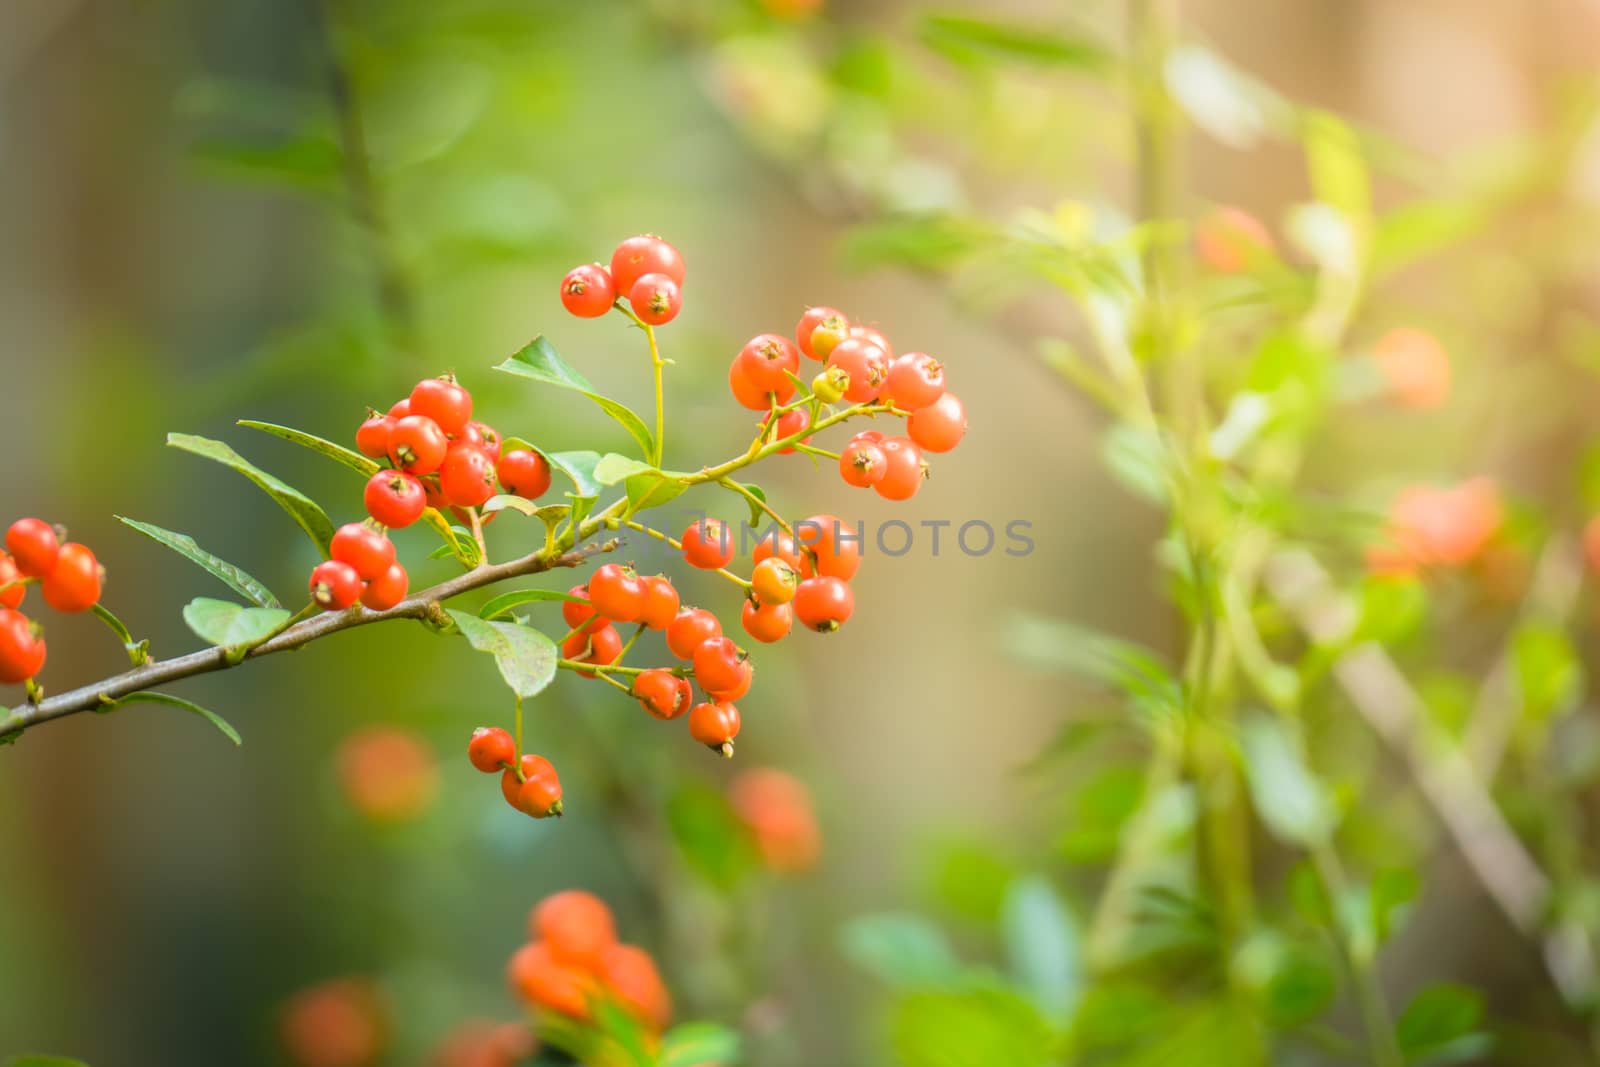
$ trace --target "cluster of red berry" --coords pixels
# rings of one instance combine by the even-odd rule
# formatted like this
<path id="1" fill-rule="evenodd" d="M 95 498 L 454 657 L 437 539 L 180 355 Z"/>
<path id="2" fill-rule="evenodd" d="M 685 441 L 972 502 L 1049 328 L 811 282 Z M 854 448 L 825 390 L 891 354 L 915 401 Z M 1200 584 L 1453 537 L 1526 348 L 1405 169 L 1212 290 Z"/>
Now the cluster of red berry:
<path id="1" fill-rule="evenodd" d="M 462 518 L 464 509 L 482 506 L 502 487 L 507 492 L 533 500 L 549 489 L 552 474 L 545 458 L 532 448 L 506 448 L 499 432 L 484 422 L 472 420 L 472 395 L 450 375 L 424 380 L 385 413 L 372 412 L 357 430 L 355 443 L 362 454 L 389 465 L 371 476 L 364 491 L 365 508 L 376 527 L 359 523 L 346 524 L 335 535 L 329 550 L 332 558 L 313 569 L 309 585 L 314 602 L 328 611 L 340 611 L 360 601 L 375 612 L 392 608 L 407 595 L 408 576 L 383 528 L 403 528 L 417 521 L 428 507 L 451 510 Z"/>
<path id="2" fill-rule="evenodd" d="M 62 613 L 77 613 L 92 609 L 99 602 L 105 575 L 92 550 L 78 542 L 63 542 L 65 534 L 42 520 L 30 517 L 16 520 L 5 534 L 5 552 L 0 552 L 0 682 L 13 684 L 30 681 L 43 667 L 48 652 L 40 626 L 19 610 L 30 584 L 38 581 L 45 604 Z"/>
<path id="3" fill-rule="evenodd" d="M 645 949 L 618 942 L 613 914 L 601 899 L 583 890 L 563 890 L 544 899 L 531 912 L 529 923 L 532 940 L 517 950 L 507 965 L 507 977 L 514 991 L 535 1008 L 582 1021 L 593 1021 L 595 1004 L 606 999 L 614 1001 L 651 1033 L 658 1033 L 671 1018 L 671 999 L 651 956 Z"/>
<path id="4" fill-rule="evenodd" d="M 926 353 L 912 352 L 897 356 L 886 335 L 872 326 L 852 325 L 846 316 L 831 307 L 812 307 L 804 313 L 795 329 L 795 340 L 771 332 L 755 336 L 740 349 L 729 369 L 729 385 L 736 402 L 752 410 L 769 412 L 762 426 L 774 426 L 775 439 L 787 440 L 807 431 L 813 420 L 808 397 L 795 402 L 801 356 L 825 363 L 811 383 L 811 395 L 827 405 L 843 400 L 853 404 L 878 403 L 907 416 L 905 436 L 887 436 L 873 429 L 854 436 L 838 459 L 841 476 L 849 486 L 874 489 L 886 499 L 905 500 L 915 495 L 928 473 L 924 452 L 942 453 L 954 449 L 967 431 L 964 404 L 946 389 L 943 364 Z"/>
<path id="5" fill-rule="evenodd" d="M 561 299 L 564 307 L 574 315 L 587 318 L 601 317 L 614 308 L 621 297 L 626 299 L 634 314 L 640 321 L 652 326 L 664 325 L 676 317 L 681 308 L 685 266 L 682 256 L 671 244 L 653 235 L 641 235 L 622 241 L 613 252 L 609 268 L 599 263 L 576 266 L 561 281 Z"/>
<path id="6" fill-rule="evenodd" d="M 561 782 L 549 759 L 528 752 L 518 758 L 514 739 L 506 730 L 496 727 L 480 727 L 472 734 L 468 748 L 469 761 L 479 770 L 485 773 L 501 772 L 502 794 L 512 807 L 535 818 L 561 815 L 563 810 Z"/>

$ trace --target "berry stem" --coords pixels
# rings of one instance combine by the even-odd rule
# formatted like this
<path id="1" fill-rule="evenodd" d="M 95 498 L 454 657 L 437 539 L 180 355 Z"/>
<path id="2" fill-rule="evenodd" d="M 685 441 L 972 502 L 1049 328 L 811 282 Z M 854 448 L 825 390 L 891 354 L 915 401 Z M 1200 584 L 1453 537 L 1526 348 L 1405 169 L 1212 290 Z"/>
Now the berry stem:
<path id="1" fill-rule="evenodd" d="M 646 534 L 670 545 L 681 552 L 683 548 L 681 541 L 651 527 L 630 519 L 621 520 L 621 525 Z M 747 592 L 750 588 L 750 583 L 724 568 L 717 568 L 716 573 L 739 586 Z"/>
<path id="2" fill-rule="evenodd" d="M 729 477 L 725 477 L 718 480 L 718 484 L 724 486 L 742 497 L 767 515 L 791 538 L 795 537 L 793 527 L 763 500 L 737 481 Z M 746 588 L 750 588 L 748 583 L 744 583 Z"/>
<path id="3" fill-rule="evenodd" d="M 798 452 L 832 460 L 838 462 L 841 457 L 839 453 L 801 443 L 794 446 Z"/>
<path id="4" fill-rule="evenodd" d="M 481 516 L 478 507 L 471 507 L 466 509 L 469 517 L 472 533 L 479 552 L 479 567 L 489 566 L 489 559 Z"/>
<path id="5" fill-rule="evenodd" d="M 646 335 L 651 358 L 654 383 L 656 428 L 653 455 L 647 457 L 654 467 L 660 468 L 663 462 L 664 448 L 664 402 L 663 369 L 667 363 L 661 357 L 654 327 L 644 321 L 619 299 L 615 306 L 634 322 Z"/>
<path id="6" fill-rule="evenodd" d="M 523 703 L 520 693 L 514 693 L 514 742 L 518 765 L 520 768 L 520 762 L 523 751 Z"/>

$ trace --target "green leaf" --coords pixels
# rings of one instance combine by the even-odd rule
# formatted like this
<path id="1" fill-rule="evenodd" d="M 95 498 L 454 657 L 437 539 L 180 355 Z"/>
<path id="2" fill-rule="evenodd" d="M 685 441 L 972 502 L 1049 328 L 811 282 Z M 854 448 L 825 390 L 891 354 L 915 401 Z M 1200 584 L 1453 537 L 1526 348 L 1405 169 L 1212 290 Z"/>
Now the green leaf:
<path id="1" fill-rule="evenodd" d="M 595 471 L 601 458 L 598 453 L 590 451 L 570 451 L 544 454 L 552 466 L 573 482 L 578 497 L 593 499 L 599 496 L 604 486 L 596 480 Z"/>
<path id="2" fill-rule="evenodd" d="M 1516 681 L 1521 697 L 1524 715 L 1533 720 L 1541 720 L 1572 710 L 1582 693 L 1584 672 L 1576 650 L 1564 630 L 1544 622 L 1528 622 L 1520 626 L 1513 637 L 1511 649 Z"/>
<path id="3" fill-rule="evenodd" d="M 855 918 L 846 924 L 840 934 L 842 951 L 855 964 L 889 986 L 906 988 L 944 985 L 961 977 L 965 970 L 941 931 L 929 921 L 916 915 L 900 913 L 882 913 Z"/>
<path id="4" fill-rule="evenodd" d="M 688 866 L 708 882 L 724 890 L 731 889 L 753 870 L 757 860 L 749 835 L 735 817 L 726 794 L 701 782 L 686 782 L 672 792 L 666 804 L 667 823 L 675 843 Z"/>
<path id="5" fill-rule="evenodd" d="M 247 461 L 225 443 L 193 435 L 172 433 L 168 435 L 167 444 L 222 464 L 248 478 L 275 500 L 315 542 L 325 557 L 334 531 L 333 525 L 321 507 L 297 490 Z"/>
<path id="6" fill-rule="evenodd" d="M 369 478 L 382 468 L 379 463 L 357 452 L 303 431 L 270 423 L 252 420 L 239 420 L 236 425 L 259 430 L 297 444 L 329 458 Z"/>
<path id="7" fill-rule="evenodd" d="M 1025 62 L 1043 66 L 1059 66 L 1098 72 L 1114 66 L 1114 57 L 1108 49 L 1096 42 L 1059 33 L 1046 26 L 1018 24 L 946 14 L 928 14 L 921 19 L 918 31 L 924 43 L 956 62 L 975 63 L 987 57 Z"/>
<path id="8" fill-rule="evenodd" d="M 584 599 L 567 593 L 546 589 L 527 589 L 507 592 L 494 597 L 479 609 L 478 618 L 485 620 L 490 620 L 520 605 L 533 602 L 566 601 L 585 603 Z"/>
<path id="9" fill-rule="evenodd" d="M 737 1032 L 717 1024 L 705 1022 L 691 1022 L 674 1027 L 663 1036 L 660 1048 L 658 1067 L 703 1067 L 708 1064 L 729 1065 L 736 1063 L 741 1055 L 742 1040 Z"/>
<path id="10" fill-rule="evenodd" d="M 136 641 L 126 625 L 102 603 L 96 603 L 92 609 L 94 615 L 108 627 L 120 640 L 133 666 L 140 666 L 149 660 L 148 641 Z"/>
<path id="11" fill-rule="evenodd" d="M 495 369 L 544 384 L 578 392 L 592 400 L 625 429 L 639 445 L 646 456 L 654 454 L 654 437 L 641 418 L 624 405 L 600 394 L 579 372 L 562 361 L 546 338 L 538 336 L 520 351 L 498 365 Z"/>
<path id="12" fill-rule="evenodd" d="M 1157 654 L 1142 646 L 1059 619 L 1023 614 L 1015 617 L 1006 631 L 1006 647 L 1015 659 L 1030 666 L 1074 674 L 1127 695 L 1146 712 L 1165 713 L 1182 705 L 1182 693 L 1179 683 Z"/>
<path id="13" fill-rule="evenodd" d="M 186 710 L 207 720 L 236 745 L 242 745 L 242 738 L 236 729 L 226 720 L 212 711 L 182 698 L 163 693 L 150 691 L 139 691 L 118 699 L 108 710 L 113 710 L 132 703 L 158 703 Z"/>
<path id="14" fill-rule="evenodd" d="M 766 512 L 760 505 L 741 497 L 749 507 L 750 517 L 750 525 L 752 529 L 759 529 L 766 517 Z M 748 492 L 759 500 L 763 504 L 767 503 L 767 495 L 761 487 L 752 483 L 738 483 Z"/>
<path id="15" fill-rule="evenodd" d="M 1478 1032 L 1484 1012 L 1482 995 L 1477 990 L 1452 984 L 1439 984 L 1424 989 L 1415 996 L 1396 1023 L 1396 1038 L 1408 1062 L 1414 1064 L 1443 1064 L 1479 1059 L 1492 1045 L 1488 1034 Z"/>
<path id="16" fill-rule="evenodd" d="M 1359 228 L 1365 226 L 1371 214 L 1371 192 L 1367 166 L 1359 138 L 1349 125 L 1331 112 L 1312 110 L 1302 116 L 1302 134 L 1312 188 L 1318 200 L 1339 210 L 1346 219 Z"/>
<path id="17" fill-rule="evenodd" d="M 989 232 L 977 224 L 941 216 L 922 216 L 887 220 L 856 227 L 845 236 L 840 248 L 840 256 L 848 269 L 862 271 L 883 266 L 898 266 L 933 272 L 947 271 L 972 256 L 991 240 Z"/>
<path id="18" fill-rule="evenodd" d="M 218 647 L 231 648 L 250 645 L 265 639 L 291 618 L 291 612 L 281 608 L 247 607 L 228 602 L 206 598 L 196 598 L 183 608 L 183 618 L 190 629 L 203 639 Z"/>
<path id="19" fill-rule="evenodd" d="M 1320 783 L 1315 779 L 1277 720 L 1258 716 L 1245 722 L 1240 731 L 1249 788 L 1255 808 L 1267 827 L 1282 840 L 1305 846 L 1313 846 L 1325 840 L 1335 824 L 1334 810 Z"/>
<path id="20" fill-rule="evenodd" d="M 1151 503 L 1164 506 L 1168 499 L 1167 452 L 1156 435 L 1125 423 L 1117 423 L 1108 430 L 1102 440 L 1102 457 L 1111 472 L 1124 487 Z"/>
<path id="21" fill-rule="evenodd" d="M 552 640 L 541 631 L 514 623 L 484 621 L 472 614 L 452 609 L 447 612 L 474 649 L 493 654 L 502 677 L 515 694 L 525 699 L 536 695 L 548 685 L 556 673 L 557 650 Z"/>
<path id="22" fill-rule="evenodd" d="M 1048 1017 L 1064 1020 L 1070 1017 L 1082 993 L 1083 979 L 1079 937 L 1065 903 L 1046 879 L 1030 875 L 1013 883 L 1006 894 L 1001 916 L 1001 925 L 1011 969 L 1042 1013 Z"/>
<path id="23" fill-rule="evenodd" d="M 966 991 L 914 991 L 900 996 L 894 1006 L 890 1021 L 890 1038 L 899 1067 L 953 1067 L 969 1065 L 1004 1065 L 1008 1067 L 1048 1067 L 1056 1062 L 1054 1032 L 1029 1001 L 1006 989 L 980 988 Z M 1198 1059 L 1181 1062 L 1219 1064 L 1222 1060 Z"/>
<path id="24" fill-rule="evenodd" d="M 635 512 L 662 505 L 682 494 L 688 487 L 688 473 L 659 470 L 650 464 L 615 453 L 609 453 L 602 457 L 594 469 L 594 478 L 602 485 L 608 486 L 623 482 L 629 500 Z"/>
<path id="25" fill-rule="evenodd" d="M 1374 875 L 1369 892 L 1374 936 L 1378 943 L 1385 942 L 1404 921 L 1421 889 L 1420 878 L 1416 871 L 1406 868 L 1388 868 Z"/>
<path id="26" fill-rule="evenodd" d="M 119 521 L 171 549 L 197 565 L 258 607 L 273 608 L 281 607 L 279 601 L 262 583 L 234 565 L 226 562 L 200 548 L 191 536 L 177 533 L 160 527 L 117 515 Z"/>

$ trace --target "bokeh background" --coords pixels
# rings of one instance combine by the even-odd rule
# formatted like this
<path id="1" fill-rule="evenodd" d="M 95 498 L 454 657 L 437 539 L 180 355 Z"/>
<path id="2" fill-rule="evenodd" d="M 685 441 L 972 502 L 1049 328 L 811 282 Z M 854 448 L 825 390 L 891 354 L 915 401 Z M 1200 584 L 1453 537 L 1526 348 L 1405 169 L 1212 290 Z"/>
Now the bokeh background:
<path id="1" fill-rule="evenodd" d="M 239 750 L 193 718 L 151 706 L 53 724 L 0 754 L 0 1054 L 45 1049 L 116 1067 L 278 1064 L 277 1011 L 293 991 L 337 974 L 375 975 L 397 1018 L 390 1063 L 415 1064 L 464 1016 L 517 1016 L 500 974 L 535 899 L 572 884 L 597 890 L 617 908 L 624 933 L 656 950 L 685 1013 L 752 1024 L 756 1064 L 877 1063 L 866 981 L 846 962 L 836 931 L 849 916 L 884 908 L 945 907 L 980 953 L 995 886 L 1016 871 L 1060 869 L 1062 800 L 1022 770 L 1082 693 L 1006 660 L 996 619 L 1017 608 L 1060 614 L 1161 647 L 1172 635 L 1148 560 L 1161 521 L 1101 470 L 1095 413 L 1055 382 L 1029 338 L 1056 325 L 1045 307 L 1001 323 L 966 313 L 945 288 L 895 271 L 853 269 L 840 238 L 877 210 L 959 203 L 997 210 L 1062 198 L 1128 204 L 1124 119 L 1091 92 L 999 83 L 951 108 L 937 63 L 901 93 L 872 94 L 819 137 L 830 83 L 803 62 L 811 33 L 752 4 L 413 0 L 10 0 L 0 8 L 0 298 L 6 414 L 0 421 L 0 487 L 8 515 L 44 514 L 95 547 L 111 575 L 106 602 L 162 655 L 193 646 L 178 611 L 192 596 L 220 594 L 203 575 L 113 520 L 123 515 L 187 532 L 285 593 L 299 589 L 313 554 L 275 505 L 227 472 L 163 446 L 169 429 L 223 438 L 348 520 L 361 508 L 349 472 L 232 422 L 259 417 L 344 441 L 368 405 L 386 406 L 421 375 L 455 370 L 493 424 L 554 449 L 622 447 L 620 432 L 590 407 L 487 370 L 539 332 L 611 395 L 647 408 L 646 358 L 633 331 L 562 314 L 555 281 L 634 232 L 666 234 L 690 265 L 684 315 L 662 333 L 672 367 L 667 465 L 698 464 L 741 448 L 754 427 L 725 395 L 725 362 L 749 334 L 787 329 L 808 303 L 834 303 L 948 362 L 973 430 L 913 503 L 890 510 L 789 456 L 758 477 L 787 514 L 1032 523 L 1033 554 L 972 558 L 924 539 L 903 559 L 868 555 L 851 627 L 834 639 L 799 637 L 763 655 L 736 762 L 786 766 L 813 788 L 827 843 L 820 868 L 798 879 L 751 875 L 725 893 L 676 840 L 733 772 L 614 694 L 564 676 L 529 709 L 531 737 L 563 769 L 569 814 L 557 825 L 529 824 L 459 757 L 470 727 L 509 720 L 511 706 L 488 661 L 412 626 L 371 628 L 180 689 L 240 727 Z M 1214 0 L 1185 5 L 1194 33 L 1278 90 L 1335 109 L 1426 154 L 1458 158 L 1559 124 L 1565 81 L 1600 61 L 1600 6 L 1585 0 Z M 1513 1000 L 1533 967 L 1447 856 L 1428 875 L 1435 927 L 1400 945 L 1389 976 L 1398 988 L 1435 969 L 1442 925 L 1465 970 Z M 374 723 L 413 729 L 439 757 L 434 802 L 403 826 L 374 826 L 349 805 L 335 755 L 352 730 Z M 1279 147 L 1237 152 L 1195 139 L 1191 195 L 1275 215 L 1305 193 L 1299 159 Z M 1492 466 L 1535 427 L 1481 420 L 1513 403 L 1488 381 L 1501 351 L 1465 378 L 1487 398 L 1459 419 L 1376 440 L 1421 464 Z M 352 220 L 328 95 L 331 51 L 361 102 L 382 214 L 379 233 Z M 1462 269 L 1473 288 L 1436 292 L 1426 272 L 1407 282 L 1445 329 L 1453 300 L 1539 301 L 1510 241 Z M 922 5 L 837 1 L 828 32 L 860 39 L 858 89 L 894 72 L 865 42 L 908 42 Z M 119 669 L 122 654 L 88 618 L 53 624 L 48 684 L 57 690 Z M 1070 16 L 1114 36 L 1119 5 L 1083 0 Z M 386 273 L 409 294 L 387 319 L 377 292 Z M 1574 441 L 1541 441 L 1551 466 L 1570 460 Z M 1021 1 L 1006 11 L 1046 19 L 1060 6 Z M 685 591 L 711 602 L 722 591 L 685 575 Z M 1581 195 L 1600 189 L 1600 152 Z"/>

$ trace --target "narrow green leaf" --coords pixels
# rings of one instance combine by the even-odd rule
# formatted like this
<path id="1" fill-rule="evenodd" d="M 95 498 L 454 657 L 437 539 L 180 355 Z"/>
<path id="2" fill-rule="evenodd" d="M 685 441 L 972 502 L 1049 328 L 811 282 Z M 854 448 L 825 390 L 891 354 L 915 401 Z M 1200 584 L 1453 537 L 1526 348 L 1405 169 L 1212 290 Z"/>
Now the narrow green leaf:
<path id="1" fill-rule="evenodd" d="M 760 505 L 741 496 L 742 500 L 747 504 L 750 514 L 750 524 L 752 529 L 759 529 L 766 517 L 766 512 Z M 764 504 L 768 501 L 765 491 L 759 486 L 753 483 L 739 483 L 748 492 Z"/>
<path id="2" fill-rule="evenodd" d="M 303 494 L 272 475 L 251 464 L 225 443 L 193 435 L 172 433 L 168 435 L 167 444 L 222 464 L 248 478 L 275 500 L 313 540 L 326 557 L 334 530 L 333 525 L 322 508 Z"/>
<path id="3" fill-rule="evenodd" d="M 1417 1064 L 1440 1064 L 1479 1059 L 1490 1046 L 1489 1035 L 1478 1032 L 1484 1013 L 1482 993 L 1470 988 L 1446 983 L 1427 987 L 1416 995 L 1396 1022 L 1396 1038 L 1409 1063 Z"/>
<path id="4" fill-rule="evenodd" d="M 1336 208 L 1353 224 L 1364 227 L 1371 215 L 1371 192 L 1367 166 L 1359 138 L 1350 126 L 1331 112 L 1312 110 L 1302 116 L 1302 132 L 1312 187 L 1317 199 Z"/>
<path id="5" fill-rule="evenodd" d="M 290 612 L 281 608 L 246 607 L 229 602 L 205 598 L 197 598 L 184 607 L 183 616 L 186 623 L 199 637 L 218 647 L 231 648 L 250 645 L 267 637 L 283 625 L 291 616 Z"/>
<path id="6" fill-rule="evenodd" d="M 236 566 L 226 562 L 200 548 L 191 536 L 174 532 L 160 527 L 117 515 L 118 520 L 148 537 L 168 547 L 200 567 L 257 606 L 271 608 L 281 607 L 280 603 L 263 584 Z"/>
<path id="7" fill-rule="evenodd" d="M 741 1037 L 737 1032 L 717 1024 L 706 1022 L 692 1022 L 679 1025 L 668 1031 L 662 1038 L 658 1063 L 659 1067 L 701 1067 L 706 1064 L 734 1064 L 741 1057 Z"/>
<path id="8" fill-rule="evenodd" d="M 84 1061 L 66 1057 L 39 1055 L 22 1055 L 12 1057 L 5 1061 L 5 1067 L 89 1067 Z"/>
<path id="9" fill-rule="evenodd" d="M 1276 719 L 1258 716 L 1243 724 L 1241 734 L 1248 784 L 1256 810 L 1271 831 L 1282 840 L 1304 846 L 1313 846 L 1325 840 L 1335 824 L 1335 812 L 1323 788 L 1308 768 Z"/>
<path id="10" fill-rule="evenodd" d="M 515 623 L 487 622 L 470 613 L 451 609 L 447 612 L 474 649 L 493 655 L 502 677 L 515 694 L 523 698 L 535 696 L 549 684 L 556 672 L 557 650 L 552 640 L 541 631 Z"/>
<path id="11" fill-rule="evenodd" d="M 1060 619 L 1023 614 L 1013 620 L 1007 631 L 1007 646 L 1014 658 L 1034 667 L 1077 675 L 1127 695 L 1145 711 L 1160 712 L 1176 708 L 1182 704 L 1182 687 L 1158 654 L 1140 645 Z"/>
<path id="12" fill-rule="evenodd" d="M 139 666 L 148 661 L 148 641 L 136 641 L 127 626 L 113 613 L 101 603 L 96 603 L 92 609 L 94 615 L 104 623 L 120 640 L 133 666 Z"/>
<path id="13" fill-rule="evenodd" d="M 644 474 L 663 474 L 650 463 L 615 453 L 607 453 L 600 458 L 593 470 L 593 479 L 602 486 L 610 486 L 615 485 L 635 475 Z"/>
<path id="14" fill-rule="evenodd" d="M 640 446 L 645 455 L 654 455 L 654 437 L 641 418 L 624 405 L 601 394 L 576 370 L 561 360 L 548 340 L 541 335 L 494 369 L 545 384 L 574 391 L 591 399 L 624 428 Z"/>
<path id="15" fill-rule="evenodd" d="M 559 601 L 585 602 L 583 598 L 566 593 L 547 589 L 528 589 L 507 592 L 499 595 L 486 602 L 479 610 L 478 617 L 484 620 L 491 620 L 523 604 L 536 602 Z"/>
<path id="16" fill-rule="evenodd" d="M 963 974 L 963 968 L 944 935 L 935 925 L 919 916 L 900 913 L 881 913 L 856 918 L 847 923 L 840 934 L 843 952 L 854 963 L 888 985 L 901 988 L 937 986 L 951 981 Z"/>
<path id="17" fill-rule="evenodd" d="M 1024 25 L 945 14 L 930 14 L 923 17 L 917 30 L 926 44 L 957 62 L 973 63 L 987 56 L 1048 66 L 1060 66 L 1095 72 L 1107 70 L 1115 64 L 1112 53 L 1099 43 L 1063 34 L 1041 25 Z"/>
<path id="18" fill-rule="evenodd" d="M 336 461 L 369 478 L 382 467 L 379 463 L 357 452 L 303 431 L 275 424 L 252 420 L 238 420 L 237 425 L 262 431 L 302 446 Z"/>
<path id="19" fill-rule="evenodd" d="M 1083 976 L 1079 937 L 1065 903 L 1048 881 L 1037 875 L 1018 880 L 1009 887 L 1002 909 L 1001 923 L 1012 971 L 1043 1014 L 1058 1020 L 1068 1019 L 1082 994 Z"/>
<path id="20" fill-rule="evenodd" d="M 113 710 L 132 703 L 158 703 L 188 711 L 205 719 L 213 725 L 236 745 L 242 745 L 242 738 L 236 729 L 226 720 L 212 711 L 182 698 L 163 693 L 150 691 L 140 691 L 128 695 L 115 702 L 108 710 Z"/>

